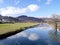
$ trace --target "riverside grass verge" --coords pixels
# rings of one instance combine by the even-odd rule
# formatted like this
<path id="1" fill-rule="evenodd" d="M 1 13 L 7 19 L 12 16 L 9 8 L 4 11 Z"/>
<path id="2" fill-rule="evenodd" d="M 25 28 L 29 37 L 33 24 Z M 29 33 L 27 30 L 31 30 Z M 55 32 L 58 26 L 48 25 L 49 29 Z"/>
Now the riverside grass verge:
<path id="1" fill-rule="evenodd" d="M 40 23 L 20 23 L 10 24 L 6 23 L 8 24 L 0 24 L 0 39 L 3 39 L 7 37 L 15 34 L 24 30 L 35 26 L 39 24 Z"/>

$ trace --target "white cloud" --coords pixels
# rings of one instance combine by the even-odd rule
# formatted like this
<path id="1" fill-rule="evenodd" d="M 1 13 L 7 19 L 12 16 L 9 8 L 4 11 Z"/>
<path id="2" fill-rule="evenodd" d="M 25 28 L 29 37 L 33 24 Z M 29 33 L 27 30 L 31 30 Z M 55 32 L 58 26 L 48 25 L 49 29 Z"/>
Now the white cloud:
<path id="1" fill-rule="evenodd" d="M 22 8 L 9 6 L 5 8 L 0 8 L 0 14 L 2 14 L 4 16 L 10 16 L 18 14 L 18 15 L 21 14 L 29 12 L 33 12 L 37 11 L 40 7 L 39 6 L 35 4 L 31 4 L 31 5 L 26 6 L 28 7 Z"/>
<path id="2" fill-rule="evenodd" d="M 20 8 L 16 7 L 18 8 L 14 7 L 8 7 L 4 8 L 1 8 L 0 11 L 2 15 L 7 16 L 15 14 L 19 14 L 24 13 L 26 12 L 26 8 Z"/>
<path id="3" fill-rule="evenodd" d="M 52 0 L 47 0 L 46 4 L 49 5 L 47 4 L 51 4 Z"/>
<path id="4" fill-rule="evenodd" d="M 30 34 L 31 35 L 27 38 L 30 40 L 34 41 L 39 39 L 39 36 L 37 34 L 34 33 Z"/>
<path id="5" fill-rule="evenodd" d="M 32 4 L 28 6 L 28 9 L 33 12 L 38 10 L 40 7 L 40 6 L 33 4 Z"/>

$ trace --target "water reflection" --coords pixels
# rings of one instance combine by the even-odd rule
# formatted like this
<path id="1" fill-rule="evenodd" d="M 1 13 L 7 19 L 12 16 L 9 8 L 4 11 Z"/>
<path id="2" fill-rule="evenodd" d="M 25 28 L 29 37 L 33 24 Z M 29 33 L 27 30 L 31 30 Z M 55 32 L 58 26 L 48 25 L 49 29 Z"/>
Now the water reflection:
<path id="1" fill-rule="evenodd" d="M 4 45 L 4 43 L 2 42 L 0 42 L 0 45 Z"/>
<path id="2" fill-rule="evenodd" d="M 6 39 L 12 39 L 22 37 L 28 37 L 27 33 L 26 32 L 23 32 L 19 33 L 15 35 L 9 37 Z"/>
<path id="3" fill-rule="evenodd" d="M 7 39 L 13 39 L 21 37 L 24 37 L 28 39 L 33 41 L 34 40 L 38 40 L 39 36 L 35 33 L 30 33 L 29 36 L 26 32 L 22 32 L 20 33 L 19 33 L 13 36 L 8 37 Z"/>
<path id="4" fill-rule="evenodd" d="M 34 28 L 31 28 L 24 31 L 16 34 L 16 35 L 11 36 L 3 40 L 0 40 L 0 45 L 60 45 L 60 42 L 59 44 L 60 40 L 60 32 L 58 30 L 57 32 L 54 30 L 52 30 L 52 27 L 48 26 L 45 28 L 44 28 L 40 27 L 40 25 Z M 45 23 L 44 26 L 45 27 Z"/>
<path id="5" fill-rule="evenodd" d="M 56 41 L 60 42 L 60 33 L 57 29 L 57 31 L 53 30 L 54 31 L 50 31 L 50 33 L 49 33 L 51 38 L 55 40 Z"/>
<path id="6" fill-rule="evenodd" d="M 34 33 L 30 34 L 31 35 L 27 38 L 30 40 L 34 41 L 39 39 L 39 36 L 37 34 Z"/>

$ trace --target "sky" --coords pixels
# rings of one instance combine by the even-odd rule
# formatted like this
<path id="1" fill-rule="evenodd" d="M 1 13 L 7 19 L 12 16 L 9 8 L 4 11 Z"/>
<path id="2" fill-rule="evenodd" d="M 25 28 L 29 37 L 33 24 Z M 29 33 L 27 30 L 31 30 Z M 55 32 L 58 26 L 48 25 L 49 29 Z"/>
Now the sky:
<path id="1" fill-rule="evenodd" d="M 4 16 L 11 16 L 15 17 L 19 16 L 24 15 L 35 17 L 48 17 L 52 15 L 53 14 L 59 14 L 60 16 L 60 0 L 0 0 L 0 14 Z"/>

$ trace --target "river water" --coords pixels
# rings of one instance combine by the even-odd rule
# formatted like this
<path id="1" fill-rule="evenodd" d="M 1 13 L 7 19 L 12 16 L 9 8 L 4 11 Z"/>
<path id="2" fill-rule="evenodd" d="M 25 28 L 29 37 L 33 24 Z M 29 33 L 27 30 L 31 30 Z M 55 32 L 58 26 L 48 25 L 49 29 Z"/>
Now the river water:
<path id="1" fill-rule="evenodd" d="M 52 27 L 46 24 L 41 24 L 36 27 L 32 28 L 31 28 L 16 34 L 12 36 L 5 38 L 7 39 L 0 40 L 0 45 L 60 45 L 60 31 L 58 29 L 56 33 L 55 29 L 54 31 Z"/>

